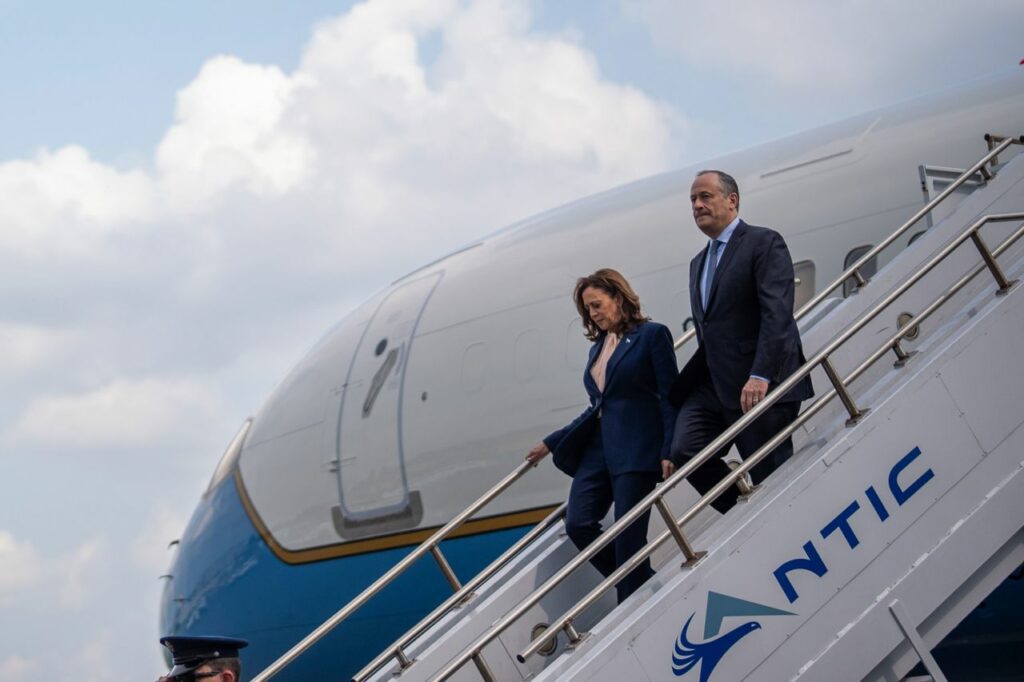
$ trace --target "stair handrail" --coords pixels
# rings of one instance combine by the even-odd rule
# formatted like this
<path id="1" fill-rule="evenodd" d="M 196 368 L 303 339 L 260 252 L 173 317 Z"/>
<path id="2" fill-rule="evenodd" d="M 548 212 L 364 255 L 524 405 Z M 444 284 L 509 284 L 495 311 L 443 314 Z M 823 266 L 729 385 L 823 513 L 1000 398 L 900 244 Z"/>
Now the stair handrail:
<path id="1" fill-rule="evenodd" d="M 394 657 L 403 669 L 412 664 L 403 653 L 404 647 L 430 627 L 419 628 L 428 619 L 433 624 L 454 607 L 470 597 L 472 590 L 465 590 L 440 550 L 440 543 L 478 511 L 496 498 L 535 465 L 525 461 L 491 488 L 345 605 L 256 676 L 250 682 L 266 682 L 355 612 L 428 552 L 432 554 L 455 593 L 412 629 L 420 631 L 414 636 L 403 635 L 357 674 L 362 675 L 370 666 Z M 1003 137 L 986 134 L 984 138 L 990 148 L 988 152 L 893 233 L 851 265 L 827 287 L 813 297 L 796 312 L 795 318 L 800 319 L 852 275 L 857 281 L 858 290 L 869 282 L 857 270 L 909 229 L 960 186 L 1012 144 L 1024 144 L 1024 135 L 1017 137 Z M 528 538 L 532 541 L 564 514 L 564 503 L 531 531 L 468 583 L 478 586 L 495 573 L 517 553 L 527 546 L 522 540 Z M 678 349 L 695 335 L 695 329 L 690 329 L 674 342 L 674 348 Z M 479 656 L 472 656 L 482 673 L 486 665 Z M 991 179 L 992 173 L 986 170 L 982 172 L 984 179 Z M 393 653 L 386 656 L 400 642 L 405 642 Z M 758 406 L 772 403 L 766 397 Z M 353 680 L 365 679 L 358 676 Z"/>
<path id="2" fill-rule="evenodd" d="M 704 495 L 680 517 L 672 518 L 666 506 L 655 501 L 669 528 L 596 586 L 573 607 L 549 626 L 548 633 L 556 633 L 570 624 L 616 583 L 638 566 L 687 523 L 693 520 L 698 513 L 739 480 L 780 444 L 819 412 L 837 396 L 845 403 L 844 395 L 849 398 L 846 386 L 856 380 L 890 350 L 897 355 L 896 367 L 902 367 L 910 355 L 901 351 L 900 342 L 982 271 L 989 268 L 998 284 L 997 295 L 1006 293 L 1017 281 L 1006 280 L 998 266 L 993 270 L 986 253 L 982 250 L 983 263 L 976 266 L 926 307 L 842 379 L 836 377 L 837 385 L 807 408 L 789 425 L 768 441 Z M 978 221 L 903 286 L 889 295 L 858 323 L 855 329 L 844 333 L 815 356 L 804 367 L 828 362 L 827 356 L 891 304 L 968 238 L 973 238 L 979 228 L 986 223 L 1024 220 L 1024 212 L 988 215 Z M 522 663 L 546 644 L 551 637 L 540 636 L 516 656 Z M 997 257 L 1024 235 L 1024 223 L 989 255 Z M 852 416 L 849 422 L 856 423 L 868 410 L 854 406 L 845 405 Z M 773 403 L 796 384 L 787 380 L 776 389 Z M 757 418 L 753 409 L 742 418 L 748 423 Z M 681 475 L 685 476 L 710 457 L 705 457 L 697 464 Z M 662 498 L 671 478 L 660 489 Z M 704 553 L 695 551 L 694 558 L 699 559 Z M 713 456 L 715 442 L 708 446 Z"/>
<path id="3" fill-rule="evenodd" d="M 821 290 L 797 310 L 794 317 L 799 321 L 851 277 L 855 279 L 858 291 L 869 283 L 860 272 L 861 268 L 915 225 L 961 186 L 979 172 L 987 183 L 995 175 L 984 167 L 1012 144 L 1024 145 L 1024 135 L 1014 137 L 985 134 L 984 139 L 988 147 L 988 152 L 918 211 L 887 237 L 869 250 L 847 268 L 826 287 Z M 678 349 L 696 335 L 696 329 L 689 329 L 674 342 L 674 348 Z"/>
<path id="4" fill-rule="evenodd" d="M 593 589 L 569 611 L 557 619 L 516 657 L 522 663 L 564 631 L 572 644 L 577 644 L 584 638 L 573 625 L 573 620 L 646 559 L 671 535 L 687 559 L 683 568 L 694 566 L 705 553 L 695 552 L 683 532 L 682 527 L 833 399 L 839 396 L 850 415 L 849 425 L 855 423 L 867 412 L 856 406 L 846 387 L 885 354 L 891 351 L 897 355 L 897 367 L 910 357 L 899 343 L 986 267 L 997 281 L 998 293 L 1006 293 L 1016 282 L 1007 279 L 994 259 L 1024 235 L 1024 223 L 993 252 L 980 237 L 979 229 L 988 222 L 1024 221 L 1024 212 L 986 215 L 973 223 L 878 303 L 863 314 L 731 426 L 604 531 L 590 544 L 451 660 L 429 682 L 441 682 L 448 679 L 470 659 L 480 656 L 484 648 L 638 519 L 656 505 L 668 528 L 653 542 L 649 543 Z M 823 367 L 834 388 L 818 399 L 793 422 L 766 443 L 704 495 L 677 520 L 664 499 L 667 493 L 734 440 L 740 433 L 819 365 Z M 837 374 L 828 357 L 945 259 L 967 239 L 971 239 L 980 252 L 983 261 L 911 320 L 844 379 Z"/>
<path id="5" fill-rule="evenodd" d="M 363 682 L 393 658 L 398 660 L 401 670 L 408 668 L 415 661 L 408 659 L 405 649 L 453 609 L 466 603 L 473 595 L 475 590 L 496 573 L 536 539 L 564 516 L 567 508 L 567 503 L 563 502 L 531 530 L 461 588 L 385 649 L 374 659 L 352 677 L 352 682 Z"/>
<path id="6" fill-rule="evenodd" d="M 459 581 L 440 549 L 440 544 L 477 512 L 497 497 L 534 466 L 526 460 L 432 535 L 354 598 L 256 676 L 250 682 L 264 682 L 275 675 L 356 611 L 408 569 L 413 564 L 429 552 L 433 555 L 446 579 L 458 595 L 464 586 Z M 557 509 L 538 525 L 551 525 L 557 521 L 554 517 L 559 510 Z M 485 571 L 494 567 L 495 561 Z M 493 569 L 492 573 L 498 570 L 499 566 Z M 564 513 L 564 503 L 561 508 Z"/>

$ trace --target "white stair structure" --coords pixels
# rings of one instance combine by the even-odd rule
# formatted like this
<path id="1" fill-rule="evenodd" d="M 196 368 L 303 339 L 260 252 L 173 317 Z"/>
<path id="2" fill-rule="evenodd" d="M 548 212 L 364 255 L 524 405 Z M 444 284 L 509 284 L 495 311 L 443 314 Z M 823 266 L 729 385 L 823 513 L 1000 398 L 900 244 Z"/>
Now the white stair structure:
<path id="1" fill-rule="evenodd" d="M 1024 407 L 1019 386 L 1024 378 L 1016 348 L 1024 333 L 1024 295 L 988 270 L 968 228 L 975 226 L 983 244 L 1000 245 L 997 267 L 1011 280 L 1024 272 L 1024 244 L 1008 243 L 1024 232 L 1024 199 L 1024 157 L 1015 158 L 892 261 L 853 297 L 821 301 L 802 326 L 807 352 L 827 358 L 849 401 L 809 402 L 794 437 L 798 454 L 749 498 L 722 519 L 707 510 L 682 515 L 681 543 L 708 553 L 680 571 L 679 545 L 670 539 L 654 557 L 659 574 L 618 609 L 608 581 L 592 592 L 600 577 L 585 562 L 556 527 L 480 589 L 475 600 L 451 614 L 406 651 L 416 662 L 401 672 L 402 680 L 743 680 L 899 680 L 922 660 L 934 680 L 945 679 L 928 652 L 1024 559 Z M 548 655 L 532 655 L 542 640 L 529 647 L 542 622 L 562 631 Z M 831 394 L 829 377 L 816 365 L 814 379 L 819 401 Z M 667 509 L 682 510 L 692 500 L 674 490 L 666 497 Z M 913 312 L 915 326 L 898 338 L 900 312 Z M 550 579 L 555 586 L 538 599 L 534 590 Z M 950 289 L 971 271 L 979 273 L 955 292 Z M 370 679 L 389 679 L 397 672 L 385 667 Z"/>
<path id="2" fill-rule="evenodd" d="M 439 551 L 440 540 L 529 469 L 524 464 L 253 681 L 267 680 L 420 557 L 432 553 L 457 593 L 356 675 L 356 680 L 690 680 L 702 682 L 741 680 L 902 680 L 921 662 L 933 680 L 945 680 L 929 651 L 1024 559 L 1024 366 L 1017 355 L 1018 339 L 1024 338 L 1024 292 L 1013 280 L 1024 275 L 1024 190 L 1024 153 L 992 172 L 988 161 L 1021 138 L 1007 139 L 928 204 L 937 204 L 964 185 L 976 187 L 943 213 L 925 233 L 864 283 L 858 269 L 927 214 L 924 209 L 810 302 L 800 325 L 817 394 L 792 427 L 796 455 L 723 518 L 708 508 L 711 499 L 745 474 L 775 443 L 769 443 L 701 500 L 681 481 L 771 403 L 772 395 L 581 553 L 566 540 L 558 511 L 480 575 L 462 587 Z M 586 562 L 623 527 L 653 505 L 650 545 L 614 575 L 604 580 Z M 621 606 L 615 607 L 613 583 L 650 554 L 656 576 Z M 840 300 L 831 294 L 850 275 L 863 283 L 856 294 Z M 776 397 L 801 377 L 796 374 L 776 392 Z"/>

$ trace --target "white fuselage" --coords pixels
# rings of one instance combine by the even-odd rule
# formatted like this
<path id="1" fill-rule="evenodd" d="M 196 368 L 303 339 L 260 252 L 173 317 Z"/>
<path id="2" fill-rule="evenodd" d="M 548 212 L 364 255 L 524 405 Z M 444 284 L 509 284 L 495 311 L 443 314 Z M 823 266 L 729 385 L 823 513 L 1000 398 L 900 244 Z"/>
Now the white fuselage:
<path id="1" fill-rule="evenodd" d="M 328 333 L 295 368 L 255 416 L 239 458 L 240 478 L 251 505 L 282 552 L 296 563 L 315 549 L 317 559 L 357 552 L 369 539 L 387 535 L 400 547 L 404 533 L 443 524 L 521 462 L 529 445 L 579 414 L 586 398 L 581 381 L 588 345 L 570 295 L 576 278 L 602 267 L 615 267 L 627 276 L 641 297 L 646 313 L 680 335 L 689 316 L 688 262 L 707 242 L 693 223 L 689 202 L 690 183 L 699 168 L 718 168 L 735 175 L 741 190 L 740 215 L 749 223 L 773 227 L 785 236 L 798 271 L 798 303 L 844 270 L 847 256 L 861 246 L 876 244 L 924 204 L 919 166 L 964 168 L 985 152 L 984 133 L 1017 135 L 1024 126 L 1024 74 L 1017 74 L 849 120 L 599 194 L 519 223 L 405 276 L 358 308 Z M 563 500 L 570 480 L 545 462 L 484 512 L 493 516 L 549 506 Z M 682 347 L 679 360 L 686 360 L 693 347 Z"/>

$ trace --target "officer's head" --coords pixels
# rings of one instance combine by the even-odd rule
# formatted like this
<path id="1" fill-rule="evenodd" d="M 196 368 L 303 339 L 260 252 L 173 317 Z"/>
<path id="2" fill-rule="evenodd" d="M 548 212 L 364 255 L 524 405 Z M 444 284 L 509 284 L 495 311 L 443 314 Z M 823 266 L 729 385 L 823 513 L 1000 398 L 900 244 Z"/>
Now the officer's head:
<path id="1" fill-rule="evenodd" d="M 240 682 L 240 671 L 239 650 L 247 646 L 248 642 L 242 639 L 222 637 L 182 636 L 166 636 L 159 641 L 170 651 L 174 666 L 164 679 L 170 682 Z"/>

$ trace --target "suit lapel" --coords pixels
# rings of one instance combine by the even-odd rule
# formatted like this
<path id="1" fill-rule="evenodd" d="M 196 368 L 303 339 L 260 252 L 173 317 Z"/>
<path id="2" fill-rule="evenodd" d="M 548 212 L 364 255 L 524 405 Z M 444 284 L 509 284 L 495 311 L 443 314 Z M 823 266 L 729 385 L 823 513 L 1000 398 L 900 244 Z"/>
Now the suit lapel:
<path id="1" fill-rule="evenodd" d="M 589 395 L 596 396 L 601 395 L 591 373 L 593 365 L 600 353 L 600 350 L 603 346 L 606 335 L 593 343 L 589 351 L 589 355 L 584 374 L 584 385 Z"/>
<path id="2" fill-rule="evenodd" d="M 690 285 L 691 309 L 695 318 L 699 321 L 703 318 L 704 312 L 701 299 L 700 290 L 700 277 L 708 248 L 706 245 L 705 248 L 691 261 L 690 268 Z"/>
<path id="3" fill-rule="evenodd" d="M 712 280 L 708 297 L 708 310 L 712 307 L 714 303 L 716 293 L 723 274 L 728 268 L 735 255 L 739 249 L 746 232 L 746 224 L 741 220 L 737 225 L 724 249 L 724 252 L 720 256 Z"/>
<path id="4" fill-rule="evenodd" d="M 618 345 L 609 359 L 605 373 L 605 392 L 606 392 L 612 380 L 616 368 L 623 358 L 636 344 L 636 340 L 639 334 L 639 328 L 638 326 L 621 338 Z"/>

